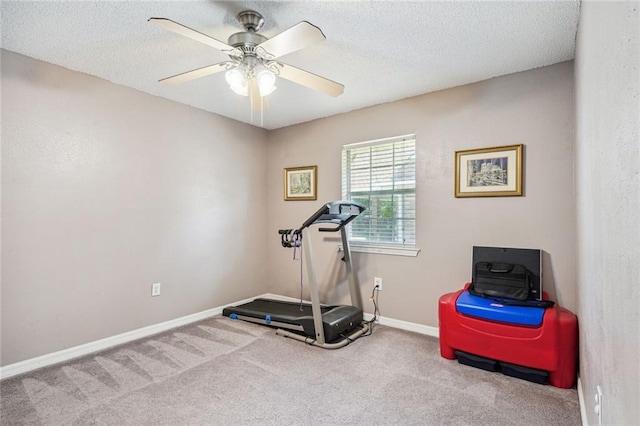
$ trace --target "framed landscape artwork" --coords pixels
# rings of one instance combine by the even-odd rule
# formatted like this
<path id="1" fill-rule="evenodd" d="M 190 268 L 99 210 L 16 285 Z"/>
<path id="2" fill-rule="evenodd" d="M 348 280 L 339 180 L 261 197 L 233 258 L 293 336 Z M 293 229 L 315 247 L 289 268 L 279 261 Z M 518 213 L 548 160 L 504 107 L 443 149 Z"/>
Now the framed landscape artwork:
<path id="1" fill-rule="evenodd" d="M 287 168 L 284 169 L 283 177 L 284 183 L 284 201 L 301 200 L 317 200 L 317 165 L 312 166 L 307 166 Z"/>
<path id="2" fill-rule="evenodd" d="M 521 196 L 523 184 L 523 144 L 517 145 L 458 151 L 455 154 L 455 197 L 485 197 L 508 196 Z"/>

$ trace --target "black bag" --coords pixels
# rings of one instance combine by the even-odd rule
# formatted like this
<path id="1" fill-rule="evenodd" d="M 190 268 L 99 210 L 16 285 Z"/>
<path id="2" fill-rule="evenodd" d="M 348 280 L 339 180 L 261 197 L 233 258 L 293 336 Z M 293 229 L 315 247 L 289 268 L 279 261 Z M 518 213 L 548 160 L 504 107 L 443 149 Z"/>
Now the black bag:
<path id="1" fill-rule="evenodd" d="M 528 270 L 524 266 L 517 264 L 490 262 L 478 262 L 475 266 L 475 279 L 468 288 L 469 292 L 474 295 L 492 299 L 502 304 L 507 305 L 538 307 L 547 308 L 554 305 L 554 301 L 529 300 L 531 284 Z"/>
<path id="2" fill-rule="evenodd" d="M 505 298 L 519 300 L 525 300 L 529 298 L 531 286 L 528 270 L 524 266 L 517 264 L 490 262 L 479 262 L 475 264 L 475 280 L 470 287 L 469 292 L 475 295 L 493 298 Z"/>

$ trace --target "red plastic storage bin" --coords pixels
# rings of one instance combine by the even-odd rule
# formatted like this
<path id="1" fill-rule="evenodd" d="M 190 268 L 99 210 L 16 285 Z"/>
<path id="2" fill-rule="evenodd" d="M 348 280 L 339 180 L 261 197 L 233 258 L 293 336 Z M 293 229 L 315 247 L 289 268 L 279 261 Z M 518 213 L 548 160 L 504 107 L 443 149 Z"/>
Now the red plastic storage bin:
<path id="1" fill-rule="evenodd" d="M 447 359 L 456 359 L 454 351 L 458 350 L 492 359 L 548 372 L 550 385 L 560 388 L 570 388 L 574 386 L 576 378 L 578 339 L 577 317 L 570 311 L 556 305 L 546 309 L 541 326 L 536 327 L 508 324 L 471 317 L 459 313 L 456 308 L 456 300 L 464 290 L 442 295 L 439 300 L 439 335 L 441 356 Z"/>

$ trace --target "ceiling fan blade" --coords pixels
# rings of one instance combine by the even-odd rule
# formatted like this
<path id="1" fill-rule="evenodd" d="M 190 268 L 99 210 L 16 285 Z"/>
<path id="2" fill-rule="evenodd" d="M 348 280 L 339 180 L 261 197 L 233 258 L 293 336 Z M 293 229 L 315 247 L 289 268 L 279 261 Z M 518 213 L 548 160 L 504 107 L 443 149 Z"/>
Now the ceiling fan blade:
<path id="1" fill-rule="evenodd" d="M 187 37 L 213 47 L 224 52 L 235 50 L 232 46 L 185 26 L 165 18 L 155 18 L 151 17 L 148 21 L 159 27 L 176 33 Z"/>
<path id="2" fill-rule="evenodd" d="M 227 69 L 227 62 L 223 62 L 193 70 L 159 80 L 160 83 L 173 85 L 175 84 L 179 84 L 210 75 L 223 71 Z"/>
<path id="3" fill-rule="evenodd" d="M 268 108 L 268 101 L 267 97 L 261 97 L 258 85 L 254 77 L 248 81 L 248 93 L 251 105 L 251 109 L 254 111 L 260 111 Z"/>
<path id="4" fill-rule="evenodd" d="M 268 109 L 269 107 L 269 101 L 267 96 L 261 97 L 259 95 L 256 97 L 251 97 L 251 107 L 253 111 L 264 111 Z"/>
<path id="5" fill-rule="evenodd" d="M 263 96 L 261 99 L 261 106 L 263 110 L 265 110 L 269 108 L 269 97 L 267 96 Z"/>
<path id="6" fill-rule="evenodd" d="M 326 38 L 320 29 L 307 21 L 303 21 L 265 41 L 259 45 L 262 48 L 268 53 L 272 55 L 276 58 L 325 40 Z"/>
<path id="7" fill-rule="evenodd" d="M 281 67 L 279 75 L 281 77 L 319 92 L 335 97 L 341 95 L 344 91 L 344 85 L 287 64 L 280 63 Z"/>

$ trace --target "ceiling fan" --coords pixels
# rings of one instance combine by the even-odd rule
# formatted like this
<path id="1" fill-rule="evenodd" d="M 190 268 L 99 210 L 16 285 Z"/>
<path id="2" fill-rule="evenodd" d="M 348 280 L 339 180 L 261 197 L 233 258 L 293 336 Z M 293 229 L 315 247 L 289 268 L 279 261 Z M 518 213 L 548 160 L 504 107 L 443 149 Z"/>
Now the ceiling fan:
<path id="1" fill-rule="evenodd" d="M 322 41 L 326 38 L 320 29 L 306 21 L 301 22 L 269 39 L 258 32 L 264 24 L 264 19 L 258 12 L 247 10 L 237 14 L 237 21 L 244 27 L 245 31 L 232 34 L 225 43 L 202 33 L 165 18 L 150 18 L 149 21 L 161 28 L 177 33 L 210 46 L 227 54 L 230 60 L 179 74 L 158 81 L 167 84 L 178 84 L 224 71 L 227 82 L 235 93 L 250 97 L 252 108 L 256 109 L 264 107 L 263 98 L 274 91 L 277 76 L 322 93 L 335 97 L 343 93 L 344 85 L 279 61 L 280 57 Z"/>

